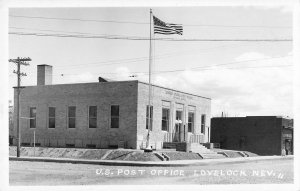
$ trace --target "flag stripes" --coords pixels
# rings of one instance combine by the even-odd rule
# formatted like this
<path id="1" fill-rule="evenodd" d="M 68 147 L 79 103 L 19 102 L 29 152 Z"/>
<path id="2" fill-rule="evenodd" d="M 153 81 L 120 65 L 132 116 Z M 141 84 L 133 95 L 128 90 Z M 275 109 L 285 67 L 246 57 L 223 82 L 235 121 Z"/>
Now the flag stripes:
<path id="1" fill-rule="evenodd" d="M 178 24 L 166 23 L 157 18 L 158 17 L 153 16 L 154 26 L 154 34 L 163 34 L 167 35 L 174 34 L 182 35 L 183 33 L 183 29 L 182 25 Z"/>

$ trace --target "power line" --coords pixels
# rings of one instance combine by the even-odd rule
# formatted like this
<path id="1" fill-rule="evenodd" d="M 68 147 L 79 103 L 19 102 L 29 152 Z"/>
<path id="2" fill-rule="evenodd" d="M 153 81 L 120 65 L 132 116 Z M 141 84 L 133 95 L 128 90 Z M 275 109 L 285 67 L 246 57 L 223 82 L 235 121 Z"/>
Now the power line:
<path id="1" fill-rule="evenodd" d="M 9 34 L 16 35 L 21 35 L 38 36 L 55 37 L 65 37 L 82 38 L 92 38 L 109 39 L 114 39 L 131 40 L 149 40 L 149 38 L 143 37 L 125 36 L 121 36 L 103 35 L 84 35 L 66 34 L 59 34 L 41 33 L 37 33 L 19 32 L 9 32 Z"/>
<path id="2" fill-rule="evenodd" d="M 257 66 L 241 67 L 237 67 L 219 68 L 207 68 L 195 69 L 192 71 L 199 71 L 216 70 L 233 69 L 237 70 L 246 69 L 252 69 L 269 68 L 278 68 L 291 67 L 294 65 L 279 65 L 275 66 Z M 164 71 L 156 71 L 151 74 L 152 75 L 162 74 L 166 73 L 170 73 L 183 72 L 188 70 L 183 69 L 182 70 Z M 149 75 L 148 72 L 130 72 L 130 74 L 137 75 Z M 57 75 L 50 75 L 53 76 L 62 76 L 60 77 L 69 76 L 77 76 L 81 74 L 59 74 Z M 92 73 L 90 74 L 103 75 L 117 75 L 117 73 Z M 112 77 L 108 77 L 111 79 L 112 79 Z M 128 77 L 130 77 L 129 75 Z"/>
<path id="3" fill-rule="evenodd" d="M 267 58 L 254 59 L 241 61 L 237 61 L 225 63 L 218 64 L 212 65 L 209 67 L 218 66 L 229 65 L 239 63 L 244 63 L 256 61 L 268 60 L 282 58 L 290 57 L 293 55 L 288 55 L 286 56 L 271 57 Z M 195 69 L 200 68 L 198 67 L 194 68 L 192 69 Z"/>
<path id="4" fill-rule="evenodd" d="M 125 37 L 121 35 L 116 35 L 100 34 L 94 33 L 78 32 L 71 31 L 55 30 L 43 29 L 31 28 L 15 27 L 10 27 L 9 28 L 13 29 L 32 30 L 40 31 L 55 32 L 61 32 L 66 33 L 73 34 L 94 35 L 106 36 L 113 37 Z M 138 36 L 131 36 L 129 37 L 134 37 L 139 38 Z"/>
<path id="5" fill-rule="evenodd" d="M 290 56 L 284 56 L 267 58 L 257 59 L 241 61 L 232 62 L 217 64 L 214 65 L 197 67 L 189 68 L 189 70 L 196 71 L 194 70 L 200 71 L 207 70 L 226 69 L 240 69 L 259 68 L 264 68 L 283 67 L 289 67 L 294 65 L 283 65 L 269 66 L 271 65 L 266 66 L 266 65 L 262 66 L 258 66 L 238 67 L 220 68 L 221 67 L 215 68 L 211 68 L 217 66 L 229 65 L 233 64 L 250 62 L 254 61 L 258 61 L 274 59 L 289 57 L 292 55 L 288 55 Z M 153 74 L 169 73 L 180 72 L 186 71 L 186 69 L 178 69 L 176 70 L 170 70 L 158 71 L 154 71 Z M 148 72 L 145 72 L 139 71 L 137 72 L 130 72 L 131 74 L 135 74 L 148 75 Z M 61 75 L 57 75 L 57 76 L 74 75 L 79 75 L 77 74 L 65 74 Z M 99 74 L 118 74 L 116 73 L 96 73 Z"/>
<path id="6" fill-rule="evenodd" d="M 272 66 L 268 65 L 258 66 L 251 66 L 233 67 L 222 68 L 220 67 L 216 68 L 212 68 L 212 67 L 217 66 L 233 64 L 247 62 L 264 60 L 281 58 L 286 57 L 290 57 L 288 56 L 284 56 L 280 57 L 277 57 L 261 59 L 252 60 L 248 60 L 236 62 L 232 62 L 226 63 L 217 64 L 209 66 L 205 66 L 199 67 L 190 68 L 187 70 L 198 71 L 214 70 L 225 69 L 242 69 L 261 68 L 273 68 L 290 67 L 294 65 L 276 65 Z M 186 70 L 188 69 L 178 69 L 176 70 L 170 70 L 158 71 L 154 71 L 152 74 L 172 73 L 188 71 Z M 130 72 L 130 74 L 148 75 L 150 73 L 141 71 L 137 71 L 135 72 Z M 53 76 L 75 76 L 80 74 L 58 74 L 56 75 L 50 75 Z M 103 72 L 105 73 L 92 73 L 95 74 L 113 75 L 117 75 L 119 73 L 107 72 L 109 73 Z"/>
<path id="7" fill-rule="evenodd" d="M 8 33 L 12 35 L 33 36 L 54 37 L 60 37 L 77 38 L 98 39 L 104 39 L 133 40 L 151 40 L 147 37 L 141 37 L 121 36 L 117 36 L 97 35 L 82 35 L 62 34 L 57 34 L 41 33 L 37 33 L 17 32 L 10 32 Z M 276 39 L 182 39 L 162 38 L 152 38 L 152 40 L 167 41 L 197 41 L 208 42 L 212 41 L 217 42 L 237 42 L 235 41 L 244 42 L 288 42 L 293 40 L 288 38 Z"/>
<path id="8" fill-rule="evenodd" d="M 134 60 L 134 57 L 132 61 L 129 61 L 132 59 L 123 59 L 126 60 L 130 60 L 128 61 L 122 62 L 122 60 L 114 60 L 118 62 L 114 63 L 108 63 L 106 62 L 110 62 L 111 61 L 103 62 L 97 62 L 84 64 L 72 65 L 68 65 L 63 67 L 76 66 L 85 66 L 91 64 L 106 63 L 107 63 L 107 64 L 104 64 L 96 66 L 96 67 L 101 66 L 111 65 L 127 63 L 133 63 L 138 62 L 145 61 L 149 59 L 148 57 L 142 57 L 138 58 L 136 58 L 141 60 Z M 290 55 L 286 56 L 282 56 L 266 58 L 257 59 L 241 61 L 237 62 L 233 62 L 217 64 L 213 65 L 199 67 L 193 68 L 192 69 L 204 68 L 209 67 L 218 66 L 234 64 L 238 63 L 242 63 L 256 61 L 266 60 L 273 59 L 288 57 L 292 56 Z M 155 59 L 159 59 L 164 58 L 169 56 L 167 55 L 172 55 L 172 53 L 168 53 L 170 54 L 161 55 L 157 57 L 155 57 Z M 205 49 L 203 50 L 207 50 L 220 47 L 225 47 L 223 46 L 219 46 L 218 47 L 208 48 L 210 49 Z M 204 53 L 202 52 L 197 52 L 200 53 Z"/>
<path id="9" fill-rule="evenodd" d="M 292 27 L 290 26 L 253 26 L 237 25 L 214 25 L 204 24 L 200 24 L 198 25 L 185 25 L 183 26 L 199 27 L 217 27 L 232 28 L 271 28 L 286 29 L 292 29 Z"/>
<path id="10" fill-rule="evenodd" d="M 263 67 L 261 68 L 272 67 L 288 67 L 293 65 L 283 65 L 271 66 L 267 66 L 241 67 L 222 68 L 218 67 L 219 68 L 212 68 L 212 67 L 229 65 L 241 63 L 245 63 L 249 62 L 258 61 L 269 60 L 283 58 L 291 57 L 293 55 L 289 55 L 285 56 L 282 56 L 266 58 L 255 59 L 240 61 L 230 62 L 204 66 L 189 68 L 189 70 L 198 70 L 196 71 L 205 70 L 224 69 L 235 69 L 254 68 L 258 68 Z M 153 72 L 157 74 L 160 73 L 169 73 L 186 71 L 186 69 L 179 69 L 175 70 L 172 70 L 158 71 Z M 147 75 L 148 72 L 144 72 L 138 71 L 140 72 L 130 72 L 133 74 L 140 73 L 140 74 L 142 73 Z M 60 76 L 71 75 L 69 74 L 61 74 L 57 75 L 52 75 L 55 76 Z M 118 73 L 99 73 L 102 74 L 111 74 L 113 75 Z M 73 75 L 77 75 L 79 74 L 75 74 Z"/>
<path id="11" fill-rule="evenodd" d="M 274 59 L 289 57 L 292 55 L 289 55 L 287 56 L 272 57 L 268 58 L 256 59 L 240 61 L 231 62 L 218 64 L 206 66 L 196 67 L 191 68 L 188 70 L 203 70 L 220 69 L 235 69 L 233 68 L 212 68 L 210 67 L 221 66 L 234 64 L 241 63 L 245 63 L 249 62 L 258 61 Z M 160 73 L 168 73 L 177 72 L 186 71 L 186 69 L 177 69 L 179 70 L 175 70 L 159 71 L 156 72 Z M 293 66 L 291 65 L 278 65 L 281 66 Z M 259 65 L 258 67 L 260 67 Z"/>
<path id="12" fill-rule="evenodd" d="M 21 76 L 27 76 L 26 73 L 21 72 L 21 65 L 27 66 L 30 64 L 27 62 L 32 60 L 29 57 L 25 58 L 21 58 L 19 57 L 15 59 L 9 59 L 9 62 L 14 63 L 17 65 L 17 71 L 14 70 L 13 72 L 16 74 L 17 74 L 17 87 L 15 87 L 17 91 L 17 96 L 16 100 L 17 104 L 16 109 L 17 107 L 17 114 L 16 118 L 17 122 L 17 157 L 20 157 L 20 151 L 21 139 L 20 122 L 20 91 L 22 87 L 21 86 Z"/>
<path id="13" fill-rule="evenodd" d="M 101 66 L 115 65 L 127 63 L 133 63 L 147 61 L 149 60 L 149 57 L 138 57 L 136 58 L 122 59 L 105 61 L 93 62 L 81 64 L 72 65 L 58 66 L 59 68 L 72 66 L 79 67 L 89 65 L 93 65 L 97 64 L 97 65 L 96 67 Z M 207 48 L 197 49 L 189 51 L 180 51 L 170 53 L 162 54 L 156 56 L 155 59 L 161 59 L 172 56 L 172 55 L 179 56 L 179 53 L 189 52 L 193 52 L 197 51 L 198 54 L 207 52 L 208 51 L 200 52 L 198 51 L 204 50 L 208 50 L 224 47 L 235 46 L 233 45 L 221 45 L 223 46 L 218 46 Z M 101 64 L 102 65 L 98 65 L 99 64 Z M 236 45 L 239 46 L 241 45 Z M 102 64 L 100 63 L 104 63 Z"/>
<path id="14" fill-rule="evenodd" d="M 68 65 L 60 66 L 56 66 L 56 68 L 63 68 L 73 66 L 72 68 L 80 67 L 85 67 L 88 65 L 98 65 L 94 67 L 97 67 L 106 66 L 122 64 L 127 63 L 134 63 L 139 62 L 148 61 L 149 57 L 138 57 L 134 58 L 122 59 L 103 61 L 86 63 L 82 64 Z M 178 53 L 188 52 L 192 52 L 197 51 L 198 55 L 199 53 L 205 53 L 209 51 L 203 51 L 201 52 L 201 50 L 209 50 L 223 47 L 236 46 L 242 46 L 240 45 L 221 45 L 223 46 L 218 46 L 207 48 L 197 49 L 190 51 L 179 51 L 165 54 L 161 54 L 156 56 L 155 59 L 161 59 L 172 56 L 173 55 L 177 56 L 181 55 Z M 239 62 L 238 63 L 255 61 L 262 60 L 274 59 L 278 58 L 287 57 L 289 56 L 280 56 L 278 57 L 274 57 L 259 59 L 250 60 L 242 61 Z M 237 63 L 237 62 L 232 62 L 230 63 L 211 65 L 207 67 L 216 66 L 225 65 Z"/>
<path id="15" fill-rule="evenodd" d="M 88 19 L 82 19 L 66 18 L 50 17 L 32 16 L 13 15 L 8 15 L 11 17 L 22 18 L 33 19 L 37 19 L 56 20 L 71 21 L 90 22 L 110 23 L 129 24 L 135 24 L 148 25 L 151 23 L 145 22 L 126 21 L 104 20 Z M 233 28 L 271 28 L 286 29 L 290 29 L 293 27 L 289 26 L 254 26 L 236 25 L 221 25 L 203 24 L 182 24 L 183 26 L 198 27 L 214 27 Z"/>
<path id="16" fill-rule="evenodd" d="M 87 19 L 82 19 L 66 18 L 49 17 L 28 16 L 12 15 L 8 15 L 11 17 L 27 18 L 30 19 L 41 19 L 52 20 L 56 20 L 73 21 L 90 22 L 110 23 L 114 23 L 129 24 L 140 24 L 147 25 L 150 23 L 144 22 L 139 22 L 125 21 L 121 21 L 107 20 L 103 20 Z"/>
<path id="17" fill-rule="evenodd" d="M 249 62 L 258 61 L 274 59 L 289 57 L 292 55 L 287 55 L 289 56 L 284 56 L 274 57 L 266 58 L 256 59 L 240 61 L 231 62 L 218 64 L 206 66 L 197 67 L 189 68 L 189 70 L 203 70 L 210 69 L 211 67 L 227 65 L 235 64 L 240 63 L 245 63 Z M 177 72 L 186 71 L 186 69 L 178 69 L 176 70 L 172 70 L 160 71 L 156 71 L 156 73 L 162 73 Z M 214 69 L 234 69 L 232 68 L 211 68 Z M 132 72 L 135 73 L 145 73 L 143 72 Z M 281 66 L 289 66 L 287 65 L 278 65 Z"/>
<path id="18" fill-rule="evenodd" d="M 102 61 L 98 61 L 81 64 L 68 65 L 56 66 L 56 68 L 64 68 L 68 67 L 73 66 L 72 69 L 75 67 L 85 67 L 88 65 L 96 65 L 96 64 L 98 65 L 94 67 L 98 67 L 105 66 L 115 65 L 127 63 L 134 63 L 139 62 L 148 61 L 149 57 L 138 57 L 134 58 L 120 59 L 114 60 Z M 213 50 L 218 48 L 234 46 L 242 46 L 240 45 L 224 45 L 220 46 L 216 46 L 207 48 L 196 49 L 185 51 L 180 51 L 172 52 L 164 54 L 160 54 L 155 57 L 155 59 L 161 59 L 172 56 L 172 55 L 179 56 L 181 55 L 179 53 L 189 52 L 193 52 L 197 51 L 197 54 L 202 53 L 206 53 L 209 51 L 200 51 L 203 50 Z"/>
<path id="19" fill-rule="evenodd" d="M 142 62 L 147 60 L 150 58 L 146 57 L 139 57 L 137 58 L 124 59 L 114 60 L 105 61 L 93 62 L 89 63 L 72 65 L 64 66 L 57 66 L 60 67 L 79 66 L 84 66 L 94 64 L 105 63 L 98 66 L 117 65 L 115 64 L 131 63 Z M 93 34 L 91 33 L 74 32 L 64 31 L 51 30 L 41 29 L 28 28 L 16 27 L 10 27 L 8 28 L 27 30 L 37 30 L 42 31 L 61 32 L 73 33 L 82 34 Z M 157 59 L 164 58 L 164 57 L 168 57 L 168 55 L 173 55 L 173 53 L 169 53 L 167 54 L 157 55 L 159 56 L 155 58 Z M 220 46 L 209 48 L 203 49 L 206 50 L 222 47 L 229 47 L 226 45 L 222 45 L 224 46 Z M 175 55 L 178 55 L 178 53 L 182 53 L 184 51 L 179 51 L 181 52 L 176 52 Z M 97 34 L 95 35 L 99 35 L 101 34 Z M 199 49 L 196 50 L 199 51 Z M 111 36 L 113 36 L 112 34 Z M 202 48 L 201 50 L 203 50 Z"/>
<path id="20" fill-rule="evenodd" d="M 273 68 L 290 67 L 294 65 L 278 65 L 276 66 L 257 66 L 241 67 L 236 67 L 220 68 L 205 68 L 197 69 L 193 69 L 193 71 L 201 71 L 212 70 L 233 69 L 243 69 L 260 68 Z M 156 74 L 167 73 L 182 72 L 187 70 L 175 70 L 173 71 L 164 71 L 153 73 Z M 147 75 L 149 74 L 144 74 Z"/>
<path id="21" fill-rule="evenodd" d="M 238 70 L 245 69 L 251 69 L 268 68 L 275 68 L 290 67 L 294 65 L 278 65 L 276 66 L 256 66 L 242 67 L 238 67 L 220 68 L 207 68 L 195 69 L 192 71 L 201 71 L 212 70 L 229 69 L 234 69 Z M 179 70 L 161 71 L 155 71 L 150 75 L 155 75 L 159 74 L 170 73 L 183 72 L 187 70 L 185 69 L 181 69 L 183 70 Z M 143 75 L 149 75 L 149 73 L 147 72 L 130 72 L 130 74 Z M 91 74 L 102 75 L 117 75 L 117 73 L 93 73 Z M 76 76 L 80 74 L 61 74 L 59 75 L 52 75 L 55 76 Z"/>

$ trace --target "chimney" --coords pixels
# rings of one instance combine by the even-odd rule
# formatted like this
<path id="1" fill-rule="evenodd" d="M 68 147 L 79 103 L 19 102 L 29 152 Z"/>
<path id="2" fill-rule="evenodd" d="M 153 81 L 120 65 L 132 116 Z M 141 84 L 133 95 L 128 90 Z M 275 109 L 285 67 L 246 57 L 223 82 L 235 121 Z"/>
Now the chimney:
<path id="1" fill-rule="evenodd" d="M 51 85 L 52 83 L 52 66 L 50 65 L 41 64 L 43 65 L 38 65 L 37 68 L 37 85 Z"/>

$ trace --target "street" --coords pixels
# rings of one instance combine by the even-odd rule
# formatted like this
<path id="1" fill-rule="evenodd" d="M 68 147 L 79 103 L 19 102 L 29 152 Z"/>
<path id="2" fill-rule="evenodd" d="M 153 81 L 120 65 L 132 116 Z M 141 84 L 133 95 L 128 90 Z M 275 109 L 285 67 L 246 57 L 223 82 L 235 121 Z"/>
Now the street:
<path id="1" fill-rule="evenodd" d="M 99 165 L 77 164 L 63 163 L 41 162 L 14 161 L 10 161 L 10 185 L 116 185 L 125 184 L 129 185 L 148 184 L 156 184 L 160 185 L 165 184 L 258 184 L 262 183 L 267 184 L 293 183 L 293 159 L 289 160 L 277 160 L 259 161 L 236 164 L 230 164 L 199 166 L 175 167 L 140 167 L 118 166 L 105 166 Z"/>

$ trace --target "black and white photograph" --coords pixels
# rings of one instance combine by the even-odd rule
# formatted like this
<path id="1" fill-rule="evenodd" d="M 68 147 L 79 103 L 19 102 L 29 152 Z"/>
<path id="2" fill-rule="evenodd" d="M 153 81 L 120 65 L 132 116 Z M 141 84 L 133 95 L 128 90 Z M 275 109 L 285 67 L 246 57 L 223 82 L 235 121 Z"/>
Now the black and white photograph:
<path id="1" fill-rule="evenodd" d="M 160 186 L 164 186 L 164 190 L 176 190 L 178 186 L 185 190 L 192 186 L 197 189 L 226 190 L 231 186 L 238 190 L 250 188 L 272 190 L 296 190 L 298 173 L 296 161 L 297 143 L 296 119 L 295 94 L 296 79 L 295 46 L 295 13 L 299 8 L 299 1 L 279 4 L 239 4 L 235 5 L 217 4 L 207 6 L 199 4 L 157 4 L 122 4 L 90 6 L 86 3 L 82 5 L 77 5 L 47 6 L 37 3 L 32 6 L 6 5 L 7 26 L 2 26 L 7 36 L 7 57 L 1 58 L 7 78 L 3 91 L 6 96 L 0 99 L 5 107 L 2 127 L 4 143 L 1 160 L 6 161 L 8 188 L 26 190 L 42 188 L 64 186 L 64 190 L 79 186 L 83 190 L 87 190 L 89 186 L 109 190 L 115 186 L 143 186 L 150 190 L 160 190 Z"/>

